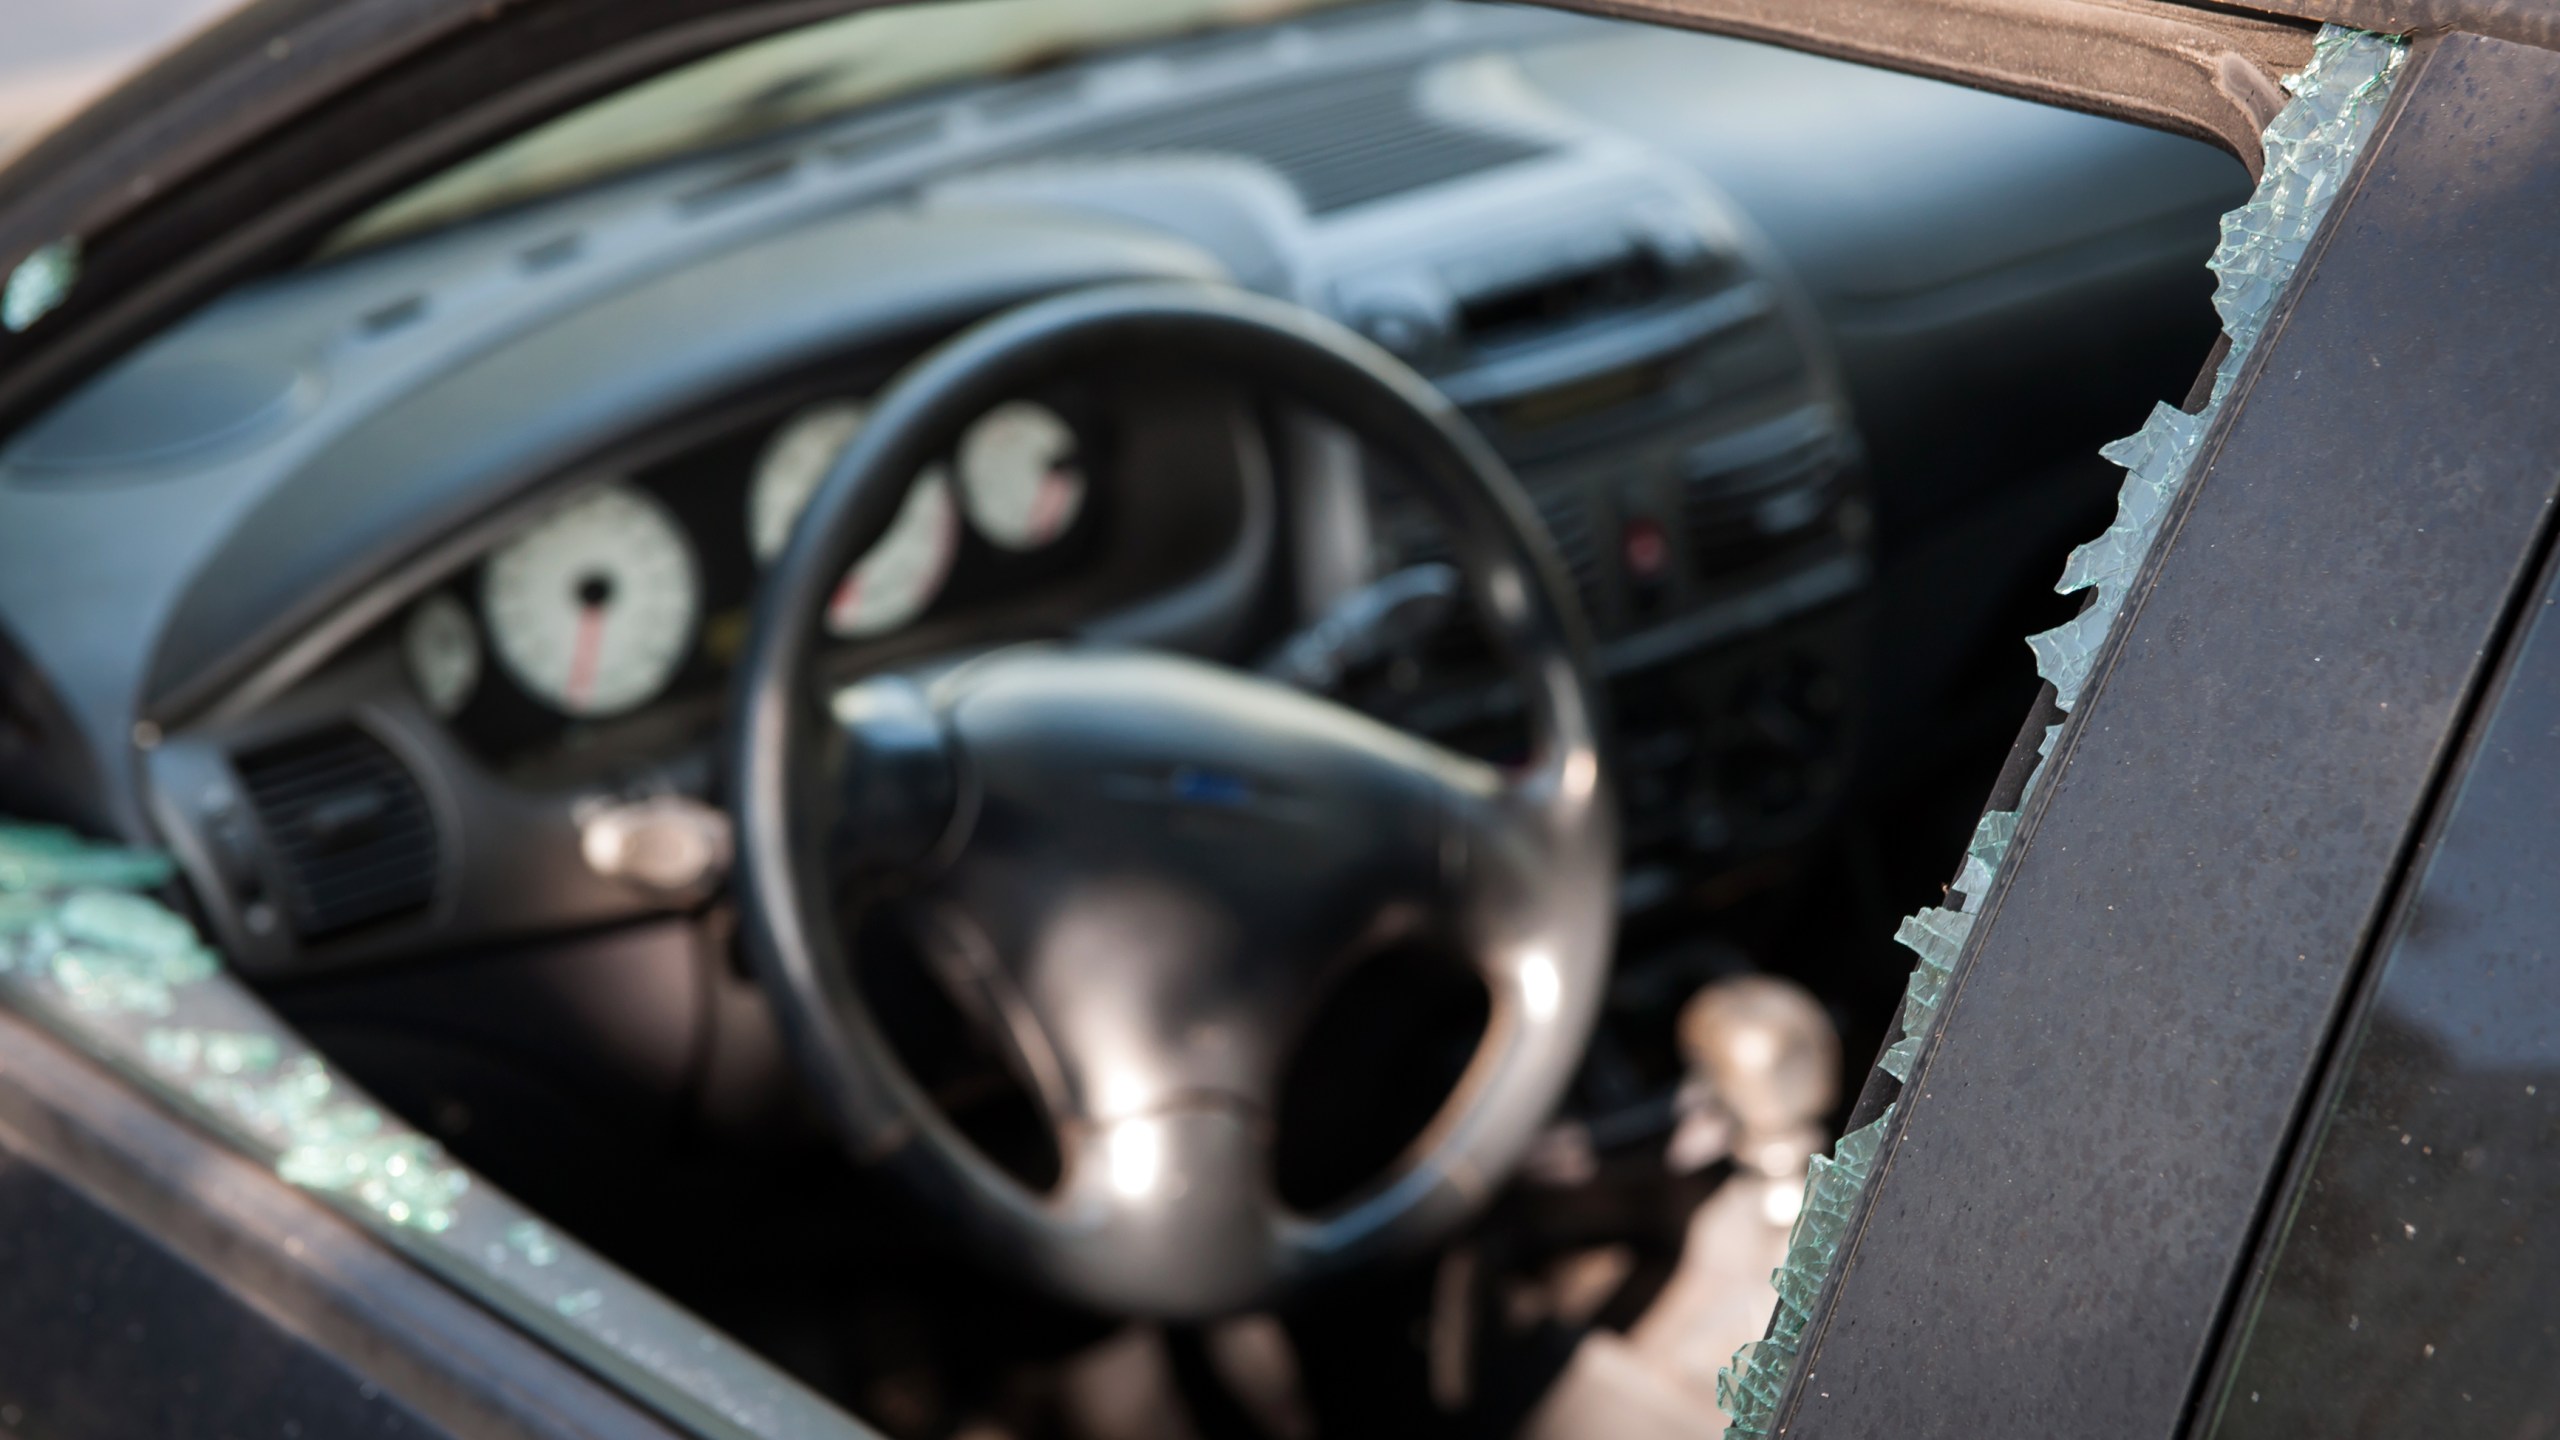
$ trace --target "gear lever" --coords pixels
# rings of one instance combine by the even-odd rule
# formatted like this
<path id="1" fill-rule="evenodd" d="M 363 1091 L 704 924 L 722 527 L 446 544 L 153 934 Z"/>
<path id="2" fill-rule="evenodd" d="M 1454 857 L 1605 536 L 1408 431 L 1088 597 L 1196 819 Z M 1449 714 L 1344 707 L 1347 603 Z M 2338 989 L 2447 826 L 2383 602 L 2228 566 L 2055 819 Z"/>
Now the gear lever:
<path id="1" fill-rule="evenodd" d="M 1617 1440 L 1715 1440 L 1725 1424 L 1714 1404 L 1714 1375 L 1740 1345 L 1763 1336 L 1776 1299 L 1769 1275 L 1782 1263 L 1805 1183 L 1806 1165 L 1825 1140 L 1819 1121 L 1837 1094 L 1840 1047 L 1827 1013 L 1801 986 L 1770 976 L 1748 974 L 1705 986 L 1682 1008 L 1678 1039 L 1704 1105 L 1692 1123 L 1722 1132 L 1734 1164 L 1734 1175 L 1693 1213 L 1678 1267 L 1657 1300 L 1624 1338 L 1599 1331 L 1588 1336 L 1525 1432 L 1534 1440 L 1606 1434 Z M 1688 1149 L 1700 1149 L 1700 1136 L 1691 1133 Z M 1690 1124 L 1671 1142 L 1676 1153 Z"/>

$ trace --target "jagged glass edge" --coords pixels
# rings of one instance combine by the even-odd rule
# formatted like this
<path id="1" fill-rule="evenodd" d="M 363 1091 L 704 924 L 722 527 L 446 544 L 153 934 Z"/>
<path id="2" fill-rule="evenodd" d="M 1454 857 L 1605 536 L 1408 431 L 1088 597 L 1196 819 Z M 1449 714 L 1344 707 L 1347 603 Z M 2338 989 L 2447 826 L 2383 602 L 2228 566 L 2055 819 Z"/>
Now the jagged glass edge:
<path id="1" fill-rule="evenodd" d="M 2306 68 L 2283 83 L 2292 97 L 2264 132 L 2265 166 L 2250 200 L 2222 217 L 2220 242 L 2208 264 L 2217 279 L 2213 302 L 2230 341 L 2201 414 L 2157 404 L 2139 431 L 2100 450 L 2127 471 L 2111 526 L 2067 556 L 2057 593 L 2097 592 L 2074 620 L 2027 639 L 2040 675 L 2055 685 L 2061 709 L 2072 710 L 2209 429 L 2260 338 L 2269 316 L 2381 114 L 2408 50 L 2403 40 L 2329 25 L 2322 28 Z M 1767 1434 L 1809 1321 L 1811 1306 L 1832 1264 L 1895 1107 L 1889 1106 L 1877 1120 L 1841 1139 L 1832 1157 L 1813 1160 L 1803 1210 L 1773 1282 L 1779 1296 L 1766 1337 L 1741 1347 L 1717 1378 L 1718 1403 L 1729 1421 L 1724 1440 L 1759 1440 Z M 1926 908 L 1902 922 L 1895 938 L 1918 957 L 1901 1006 L 1901 1035 L 1877 1064 L 1898 1081 L 1910 1080 L 1959 954 L 2015 836 L 2019 811 L 1989 811 L 1978 820 L 1955 885 L 1960 908 Z M 2038 751 L 2048 755 L 2061 726 L 2050 727 Z M 2044 773 L 2041 760 L 2027 781 L 2029 795 Z"/>
<path id="2" fill-rule="evenodd" d="M 1810 1161 L 1803 1206 L 1790 1233 L 1785 1259 L 1771 1277 L 1779 1299 L 1765 1338 L 1742 1345 L 1716 1378 L 1717 1403 L 1728 1418 L 1727 1440 L 1764 1435 L 1774 1415 L 1815 1300 L 1844 1239 L 1858 1199 L 1872 1170 L 1895 1107 L 1889 1106 L 1874 1121 L 1840 1138 L 1830 1156 L 1816 1156 Z"/>
<path id="3" fill-rule="evenodd" d="M 383 1108 L 309 1047 L 228 971 L 187 920 L 143 893 L 171 878 L 165 857 L 87 842 L 63 829 L 0 822 L 0 1002 L 139 1082 L 287 1181 L 326 1198 L 372 1230 L 697 1433 L 774 1440 L 855 1440 L 868 1430 L 480 1180 L 434 1142 Z"/>
<path id="4" fill-rule="evenodd" d="M 4 285 L 0 285 L 0 326 L 12 333 L 23 333 L 67 300 L 82 271 L 82 249 L 77 238 L 63 238 L 38 247 L 12 268 Z"/>

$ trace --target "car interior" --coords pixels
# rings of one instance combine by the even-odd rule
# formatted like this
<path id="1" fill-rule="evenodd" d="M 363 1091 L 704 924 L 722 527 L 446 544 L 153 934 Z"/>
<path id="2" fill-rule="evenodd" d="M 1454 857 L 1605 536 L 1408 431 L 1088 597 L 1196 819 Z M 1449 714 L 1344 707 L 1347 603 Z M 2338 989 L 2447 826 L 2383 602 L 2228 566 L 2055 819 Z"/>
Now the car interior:
<path id="1" fill-rule="evenodd" d="M 1814 55 L 1618 19 L 1464 0 L 920 0 L 817 21 L 691 62 L 560 115 L 379 204 L 150 341 L 0 444 L 0 815 L 72 822 L 166 848 L 203 935 L 312 1045 L 478 1174 L 887 1436 L 1115 1440 L 1621 1433 L 1624 1383 L 1686 1398 L 1686 1434 L 1718 1434 L 1714 1370 L 1761 1332 L 1807 1162 L 1841 1129 L 1911 971 L 1895 924 L 1940 897 L 2039 691 L 2025 636 L 2069 619 L 2062 556 L 2106 527 L 2121 472 L 2096 452 L 2187 394 L 2218 333 L 2206 260 L 2250 173 L 2206 142 Z"/>

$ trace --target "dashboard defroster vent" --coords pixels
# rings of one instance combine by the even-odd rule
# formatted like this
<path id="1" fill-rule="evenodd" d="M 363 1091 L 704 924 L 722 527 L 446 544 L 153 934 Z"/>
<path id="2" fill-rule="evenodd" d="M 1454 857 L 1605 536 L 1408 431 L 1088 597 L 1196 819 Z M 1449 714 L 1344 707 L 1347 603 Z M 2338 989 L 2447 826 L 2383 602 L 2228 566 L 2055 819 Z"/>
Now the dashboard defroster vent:
<path id="1" fill-rule="evenodd" d="M 353 725 L 341 725 L 238 756 L 236 768 L 265 838 L 288 914 L 302 940 L 313 940 L 424 908 L 435 894 L 440 850 L 433 816 L 413 775 L 382 743 Z"/>
<path id="2" fill-rule="evenodd" d="M 1391 68 L 1223 101 L 1216 108 L 1171 115 L 1152 115 L 1086 132 L 1051 152 L 1063 155 L 1198 153 L 1242 156 L 1268 165 L 1295 189 L 1310 214 L 1319 216 L 1542 157 L 1548 149 L 1530 141 L 1454 124 L 1426 113 L 1418 103 L 1416 74 L 1409 69 Z"/>
<path id="3" fill-rule="evenodd" d="M 1631 310 L 1671 298 L 1680 277 L 1652 250 L 1638 245 L 1599 261 L 1562 268 L 1462 296 L 1458 302 L 1458 326 L 1467 343 L 1480 348 L 1541 331 L 1559 329 L 1610 313 Z"/>

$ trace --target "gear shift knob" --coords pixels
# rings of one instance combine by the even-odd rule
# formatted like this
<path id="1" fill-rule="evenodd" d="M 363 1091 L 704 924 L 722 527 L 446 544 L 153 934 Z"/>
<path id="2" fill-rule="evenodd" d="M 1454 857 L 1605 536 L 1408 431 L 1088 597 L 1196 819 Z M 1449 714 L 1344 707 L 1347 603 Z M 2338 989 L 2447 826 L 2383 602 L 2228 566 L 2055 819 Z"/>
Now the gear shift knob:
<path id="1" fill-rule="evenodd" d="M 1678 1040 L 1692 1073 L 1707 1077 L 1719 1102 L 1746 1136 L 1775 1136 L 1818 1121 L 1832 1105 L 1837 1091 L 1841 1047 L 1829 1017 L 1813 996 L 1795 983 L 1765 975 L 1742 975 L 1705 986 L 1685 1004 L 1678 1020 Z"/>
<path id="2" fill-rule="evenodd" d="M 1770 1276 L 1784 1262 L 1792 1224 L 1799 1215 L 1808 1161 L 1824 1141 L 1820 1122 L 1837 1095 L 1840 1045 L 1826 1011 L 1803 987 L 1768 975 L 1745 975 L 1714 982 L 1692 996 L 1678 1016 L 1677 1037 L 1700 1100 L 1691 1120 L 1712 1130 L 1734 1162 L 1733 1172 L 1693 1214 L 1677 1268 L 1644 1315 L 1625 1335 L 1591 1332 L 1524 1432 L 1529 1440 L 1571 1440 L 1600 1435 L 1658 1440 L 1711 1440 L 1725 1430 L 1713 1403 L 1717 1371 L 1740 1345 L 1764 1335 L 1776 1297 Z"/>

